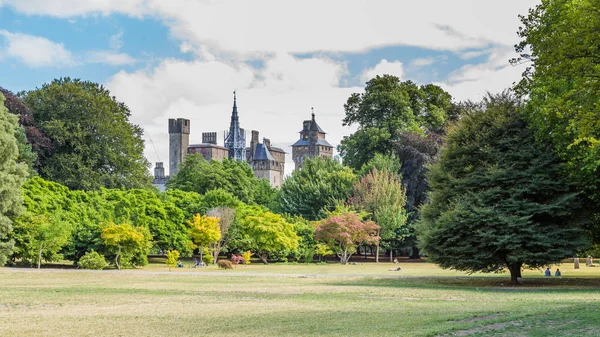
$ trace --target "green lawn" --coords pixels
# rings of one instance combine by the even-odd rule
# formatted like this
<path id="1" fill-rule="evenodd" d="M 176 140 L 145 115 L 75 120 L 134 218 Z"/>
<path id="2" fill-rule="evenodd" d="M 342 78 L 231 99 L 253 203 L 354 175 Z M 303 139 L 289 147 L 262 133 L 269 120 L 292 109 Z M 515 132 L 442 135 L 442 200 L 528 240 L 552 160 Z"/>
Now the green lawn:
<path id="1" fill-rule="evenodd" d="M 508 286 L 508 275 L 474 275 L 442 270 L 429 263 L 403 263 L 401 272 L 388 272 L 393 263 L 341 266 L 336 264 L 320 265 L 252 265 L 225 271 L 211 267 L 204 269 L 177 268 L 171 272 L 161 264 L 152 264 L 144 269 L 116 271 L 43 270 L 0 268 L 0 336 L 332 336 L 600 336 L 600 267 L 574 270 L 568 265 L 560 266 L 564 276 L 560 278 L 544 278 L 538 270 L 524 272 L 525 282 L 521 287 Z"/>

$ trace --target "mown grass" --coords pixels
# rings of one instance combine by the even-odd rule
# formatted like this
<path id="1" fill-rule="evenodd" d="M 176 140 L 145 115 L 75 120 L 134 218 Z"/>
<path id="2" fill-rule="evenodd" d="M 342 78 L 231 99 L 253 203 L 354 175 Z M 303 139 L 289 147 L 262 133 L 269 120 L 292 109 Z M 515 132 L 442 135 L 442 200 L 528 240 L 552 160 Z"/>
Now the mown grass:
<path id="1" fill-rule="evenodd" d="M 569 336 L 600 336 L 600 268 L 585 268 L 574 270 L 567 265 L 560 266 L 564 276 L 560 278 L 544 278 L 540 270 L 524 271 L 524 285 L 516 287 L 508 285 L 508 275 L 474 275 L 442 270 L 429 263 L 404 263 L 402 272 L 388 272 L 393 264 L 341 265 L 252 265 L 224 271 L 211 267 L 203 269 L 178 268 L 170 272 L 161 263 L 139 270 L 88 272 L 73 270 L 28 270 L 8 268 L 0 269 L 0 336 L 344 336 Z"/>

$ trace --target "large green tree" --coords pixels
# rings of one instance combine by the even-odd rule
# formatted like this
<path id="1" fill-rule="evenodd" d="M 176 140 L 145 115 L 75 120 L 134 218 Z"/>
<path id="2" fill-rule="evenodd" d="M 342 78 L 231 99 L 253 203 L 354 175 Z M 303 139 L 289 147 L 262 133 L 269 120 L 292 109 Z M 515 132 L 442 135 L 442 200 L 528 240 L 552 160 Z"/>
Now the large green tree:
<path id="1" fill-rule="evenodd" d="M 16 116 L 10 114 L 4 105 L 4 97 L 0 92 L 0 266 L 4 265 L 11 254 L 14 246 L 14 241 L 8 237 L 12 230 L 12 223 L 15 218 L 21 214 L 23 210 L 20 189 L 27 177 L 27 169 L 26 165 L 16 161 L 19 156 L 15 131 L 18 126 Z"/>
<path id="2" fill-rule="evenodd" d="M 45 156 L 39 158 L 40 162 L 39 174 L 44 178 L 61 183 L 72 189 L 94 190 L 102 187 L 111 188 L 130 188 L 146 186 L 151 182 L 148 169 L 149 164 L 143 155 L 144 145 L 141 128 L 129 121 L 131 114 L 128 107 L 114 98 L 106 88 L 96 83 L 67 78 L 61 78 L 25 94 L 23 99 L 33 112 L 35 123 L 52 141 L 51 148 Z"/>
<path id="3" fill-rule="evenodd" d="M 600 105 L 597 101 L 600 96 L 600 0 L 542 0 L 540 4 L 521 17 L 522 25 L 517 33 L 522 39 L 515 49 L 523 55 L 512 63 L 522 63 L 525 68 L 522 79 L 516 87 L 517 91 L 528 98 L 526 109 L 529 120 L 536 131 L 538 138 L 552 143 L 557 154 L 567 162 L 569 171 L 589 197 L 598 213 L 600 202 Z"/>
<path id="4" fill-rule="evenodd" d="M 348 126 L 357 125 L 358 129 L 355 133 L 343 139 L 339 147 L 340 152 L 346 165 L 358 170 L 377 153 L 388 155 L 394 154 L 394 143 L 400 140 L 401 134 L 408 131 L 423 134 L 425 130 L 439 131 L 444 125 L 450 111 L 453 106 L 450 95 L 438 86 L 431 84 L 419 86 L 410 81 L 401 82 L 397 76 L 383 75 L 374 78 L 367 82 L 364 93 L 355 93 L 350 96 L 344 106 L 346 115 L 342 124 Z"/>
<path id="5" fill-rule="evenodd" d="M 301 170 L 295 170 L 290 177 L 285 180 L 278 196 L 278 209 L 283 213 L 288 213 L 294 215 L 299 215 L 309 220 L 317 220 L 324 217 L 323 210 L 333 210 L 338 202 L 346 200 L 354 182 L 356 177 L 350 168 L 344 166 L 338 162 L 330 159 L 323 159 L 318 157 L 309 159 L 304 163 Z"/>
<path id="6" fill-rule="evenodd" d="M 587 220 L 579 196 L 562 171 L 561 162 L 554 154 L 550 144 L 537 142 L 533 132 L 517 110 L 518 102 L 508 96 L 498 99 L 490 99 L 482 110 L 464 116 L 459 123 L 450 130 L 439 161 L 431 169 L 428 176 L 431 189 L 430 202 L 423 207 L 418 229 L 421 247 L 427 252 L 430 260 L 439 264 L 443 267 L 472 272 L 498 272 L 506 268 L 510 270 L 512 284 L 517 283 L 523 265 L 535 268 L 558 262 L 586 245 L 580 225 Z"/>

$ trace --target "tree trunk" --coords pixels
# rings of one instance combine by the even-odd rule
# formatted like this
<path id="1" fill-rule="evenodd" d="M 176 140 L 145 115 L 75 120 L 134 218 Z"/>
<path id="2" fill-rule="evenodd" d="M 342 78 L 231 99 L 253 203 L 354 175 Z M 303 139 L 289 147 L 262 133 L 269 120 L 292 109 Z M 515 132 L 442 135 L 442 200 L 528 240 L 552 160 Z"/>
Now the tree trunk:
<path id="1" fill-rule="evenodd" d="M 259 254 L 259 256 L 264 265 L 268 265 L 268 260 L 267 262 L 268 254 Z"/>
<path id="2" fill-rule="evenodd" d="M 379 263 L 379 253 L 380 247 L 379 243 L 377 243 L 376 250 L 376 263 Z"/>
<path id="3" fill-rule="evenodd" d="M 218 258 L 219 254 L 221 250 L 221 245 L 217 244 L 215 244 L 213 254 L 213 264 L 216 264 L 216 262 Z"/>
<path id="4" fill-rule="evenodd" d="M 203 260 L 203 250 L 202 246 L 199 246 L 200 260 L 201 263 Z"/>
<path id="5" fill-rule="evenodd" d="M 521 276 L 521 269 L 522 263 L 513 263 L 508 266 L 510 272 L 511 278 L 511 284 L 514 285 L 518 285 L 519 283 L 519 279 Z"/>
<path id="6" fill-rule="evenodd" d="M 390 262 L 393 262 L 393 249 L 390 249 Z"/>
<path id="7" fill-rule="evenodd" d="M 412 252 L 410 258 L 413 259 L 419 259 L 420 257 L 420 253 L 418 248 L 415 244 L 412 248 Z"/>
<path id="8" fill-rule="evenodd" d="M 121 248 L 120 245 L 118 248 L 118 252 L 115 257 L 115 265 L 117 266 L 118 270 L 121 270 L 121 267 L 119 261 L 120 256 L 121 252 Z"/>
<path id="9" fill-rule="evenodd" d="M 41 262 L 43 247 L 41 244 L 38 252 L 38 253 L 37 269 L 40 269 L 41 267 Z"/>

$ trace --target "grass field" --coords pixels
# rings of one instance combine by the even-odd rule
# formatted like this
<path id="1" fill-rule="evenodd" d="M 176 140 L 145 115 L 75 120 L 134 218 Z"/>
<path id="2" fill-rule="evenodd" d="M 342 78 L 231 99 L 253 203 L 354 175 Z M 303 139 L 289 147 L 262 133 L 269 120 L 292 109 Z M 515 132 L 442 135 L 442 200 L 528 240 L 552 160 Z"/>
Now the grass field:
<path id="1" fill-rule="evenodd" d="M 171 272 L 162 264 L 156 263 L 142 269 L 118 271 L 89 271 L 48 269 L 39 271 L 31 269 L 0 268 L 0 336 L 572 336 L 600 336 L 600 267 L 573 270 L 570 265 L 562 265 L 563 278 L 544 278 L 539 270 L 524 272 L 524 285 L 516 287 L 508 286 L 509 275 L 473 275 L 443 270 L 429 263 L 403 263 L 401 272 L 387 271 L 396 265 L 387 263 L 340 266 L 336 264 L 320 265 L 251 265 L 225 271 L 211 267 L 203 269 L 178 268 Z"/>

